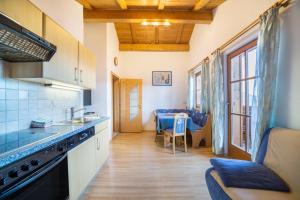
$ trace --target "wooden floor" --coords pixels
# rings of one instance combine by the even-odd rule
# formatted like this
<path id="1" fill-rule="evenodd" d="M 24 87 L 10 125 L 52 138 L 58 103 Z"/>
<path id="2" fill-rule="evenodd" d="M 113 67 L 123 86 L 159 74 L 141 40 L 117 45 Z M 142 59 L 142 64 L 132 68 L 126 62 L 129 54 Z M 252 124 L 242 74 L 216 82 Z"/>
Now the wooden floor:
<path id="1" fill-rule="evenodd" d="M 111 144 L 111 151 L 109 159 L 90 184 L 86 190 L 82 198 L 84 200 L 99 200 L 106 199 L 110 200 L 114 199 L 127 200 L 156 200 L 165 199 L 176 200 L 185 199 L 192 200 L 190 199 L 204 200 L 210 198 L 205 182 L 205 170 L 210 167 L 209 158 L 213 156 L 210 152 L 210 149 L 203 148 L 199 149 L 188 148 L 188 153 L 177 151 L 174 157 L 170 149 L 164 149 L 162 145 L 154 142 L 155 133 L 151 132 L 145 132 L 143 133 L 125 133 L 117 135 L 113 140 Z"/>

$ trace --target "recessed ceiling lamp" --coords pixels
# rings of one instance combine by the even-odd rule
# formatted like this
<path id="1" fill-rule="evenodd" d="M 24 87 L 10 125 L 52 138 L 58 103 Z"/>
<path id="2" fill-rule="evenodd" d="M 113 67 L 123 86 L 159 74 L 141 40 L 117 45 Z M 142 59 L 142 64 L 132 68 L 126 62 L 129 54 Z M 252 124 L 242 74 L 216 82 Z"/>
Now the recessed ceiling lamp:
<path id="1" fill-rule="evenodd" d="M 172 24 L 168 21 L 163 21 L 165 22 L 157 21 L 143 21 L 141 24 L 141 25 L 146 26 L 169 26 Z"/>

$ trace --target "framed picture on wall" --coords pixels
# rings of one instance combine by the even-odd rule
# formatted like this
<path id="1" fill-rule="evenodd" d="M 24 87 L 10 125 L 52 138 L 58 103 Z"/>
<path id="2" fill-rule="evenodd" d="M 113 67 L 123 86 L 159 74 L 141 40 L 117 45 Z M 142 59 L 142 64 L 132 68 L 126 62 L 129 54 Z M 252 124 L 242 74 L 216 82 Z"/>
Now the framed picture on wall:
<path id="1" fill-rule="evenodd" d="M 172 71 L 152 71 L 152 85 L 155 86 L 172 86 Z"/>

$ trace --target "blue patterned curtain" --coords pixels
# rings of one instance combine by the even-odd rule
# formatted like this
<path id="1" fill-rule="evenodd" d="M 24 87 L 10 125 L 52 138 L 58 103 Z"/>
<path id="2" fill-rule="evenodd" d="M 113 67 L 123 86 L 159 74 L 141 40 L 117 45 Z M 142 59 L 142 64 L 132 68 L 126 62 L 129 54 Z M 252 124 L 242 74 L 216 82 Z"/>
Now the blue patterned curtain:
<path id="1" fill-rule="evenodd" d="M 211 66 L 211 102 L 212 124 L 212 144 L 213 152 L 216 154 L 223 154 L 224 152 L 224 147 L 225 125 L 225 105 L 224 82 L 224 71 L 222 63 L 222 56 L 220 52 L 221 51 L 216 51 L 213 56 L 213 60 Z"/>
<path id="2" fill-rule="evenodd" d="M 194 96 L 194 84 L 195 78 L 194 71 L 190 71 L 188 75 L 188 91 L 187 104 L 187 108 L 189 109 L 193 109 L 195 107 Z"/>
<path id="3" fill-rule="evenodd" d="M 201 86 L 200 109 L 201 113 L 209 113 L 210 111 L 210 85 L 209 68 L 209 60 L 207 59 L 205 59 L 204 62 L 201 67 Z"/>
<path id="4" fill-rule="evenodd" d="M 279 7 L 276 7 L 269 10 L 264 14 L 260 18 L 260 31 L 258 41 L 257 59 L 256 76 L 258 77 L 255 83 L 255 89 L 254 94 L 256 94 L 253 99 L 253 105 L 257 105 L 253 107 L 253 112 L 257 113 L 257 120 L 255 128 L 254 139 L 252 145 L 251 152 L 252 156 L 252 160 L 255 160 L 256 156 L 261 140 L 263 134 L 266 129 L 272 127 L 274 124 L 274 114 L 276 90 L 276 84 L 278 69 L 278 57 L 279 47 L 280 33 L 279 29 L 280 23 L 278 15 L 279 11 Z"/>

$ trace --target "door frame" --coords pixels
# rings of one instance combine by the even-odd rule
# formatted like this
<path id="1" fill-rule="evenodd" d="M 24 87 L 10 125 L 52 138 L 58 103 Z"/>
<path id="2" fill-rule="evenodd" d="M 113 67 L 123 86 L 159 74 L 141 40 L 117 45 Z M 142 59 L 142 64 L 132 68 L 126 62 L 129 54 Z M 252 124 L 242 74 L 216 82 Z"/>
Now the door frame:
<path id="1" fill-rule="evenodd" d="M 227 55 L 227 92 L 228 108 L 227 112 L 228 124 L 228 145 L 228 154 L 230 157 L 247 160 L 251 160 L 251 155 L 247 152 L 246 152 L 231 144 L 231 96 L 231 59 L 252 48 L 256 46 L 257 46 L 257 38 L 253 40 L 233 51 Z M 246 140 L 248 139 L 246 136 Z"/>
<path id="2" fill-rule="evenodd" d="M 119 133 L 120 131 L 120 78 L 119 76 L 112 72 L 111 73 L 112 91 L 112 115 L 113 133 L 113 137 L 115 136 L 114 133 Z M 116 87 L 115 89 L 115 81 L 119 81 L 119 88 L 118 88 L 119 91 L 115 91 L 118 89 Z M 116 118 L 116 112 L 119 117 Z M 118 125 L 115 124 L 117 123 Z M 119 105 L 116 105 L 117 104 Z"/>

